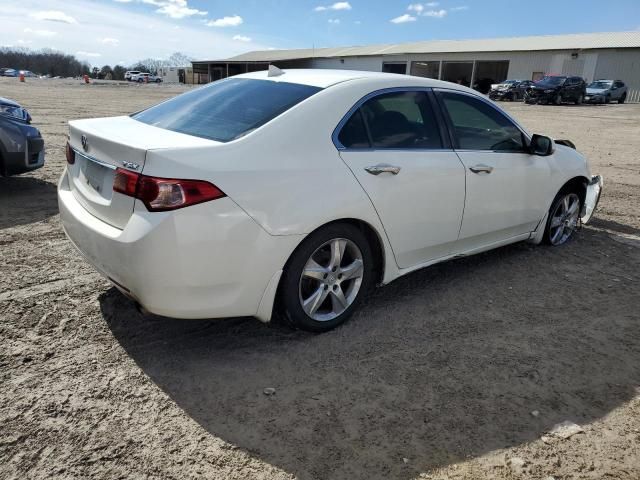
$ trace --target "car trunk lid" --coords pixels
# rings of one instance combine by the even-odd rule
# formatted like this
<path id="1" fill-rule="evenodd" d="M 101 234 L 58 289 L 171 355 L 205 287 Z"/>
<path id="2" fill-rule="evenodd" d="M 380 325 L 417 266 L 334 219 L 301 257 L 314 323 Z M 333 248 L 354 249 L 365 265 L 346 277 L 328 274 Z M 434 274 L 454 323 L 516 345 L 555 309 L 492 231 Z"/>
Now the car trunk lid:
<path id="1" fill-rule="evenodd" d="M 117 168 L 122 168 L 141 173 L 144 167 L 147 151 L 154 149 L 177 148 L 217 144 L 217 142 L 166 130 L 139 122 L 129 117 L 113 117 L 96 119 L 80 120 L 70 122 L 70 145 L 74 152 L 75 163 L 68 165 L 69 184 L 75 197 L 92 215 L 117 228 L 124 228 L 134 209 L 135 199 L 112 190 Z"/>

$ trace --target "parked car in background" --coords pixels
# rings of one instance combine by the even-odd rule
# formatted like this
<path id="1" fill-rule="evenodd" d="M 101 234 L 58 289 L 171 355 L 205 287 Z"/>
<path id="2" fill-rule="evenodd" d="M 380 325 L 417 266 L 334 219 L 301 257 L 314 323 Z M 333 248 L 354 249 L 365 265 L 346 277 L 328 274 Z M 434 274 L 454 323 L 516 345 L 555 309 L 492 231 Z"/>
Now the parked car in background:
<path id="1" fill-rule="evenodd" d="M 612 101 L 616 101 L 619 103 L 624 103 L 627 97 L 627 86 L 621 80 L 596 80 L 587 86 L 585 100 L 588 103 L 609 103 Z"/>
<path id="2" fill-rule="evenodd" d="M 0 97 L 0 175 L 7 176 L 22 173 L 42 167 L 44 163 L 44 141 L 38 129 L 30 125 L 31 117 L 26 109 L 22 108 L 19 104 L 11 100 Z"/>
<path id="3" fill-rule="evenodd" d="M 131 80 L 140 83 L 160 83 L 162 82 L 162 78 L 158 76 L 150 74 L 151 73 L 140 73 L 131 77 Z"/>
<path id="4" fill-rule="evenodd" d="M 141 73 L 140 71 L 126 71 L 124 75 L 124 79 L 128 81 L 132 81 L 132 77 Z"/>
<path id="5" fill-rule="evenodd" d="M 371 72 L 339 70 L 280 70 L 272 67 L 267 71 L 244 74 L 208 84 L 130 116 L 71 121 L 66 168 L 57 187 L 62 225 L 75 246 L 123 293 L 152 313 L 179 318 L 254 316 L 269 322 L 274 306 L 296 327 L 317 331 L 332 329 L 350 317 L 368 289 L 429 265 L 523 240 L 560 246 L 569 240 L 582 222 L 588 222 L 598 202 L 603 178 L 591 175 L 587 159 L 566 143 L 529 133 L 494 103 L 470 88 L 426 78 Z"/>
<path id="6" fill-rule="evenodd" d="M 505 80 L 504 82 L 492 85 L 491 91 L 489 93 L 489 97 L 493 100 L 505 100 L 516 101 L 524 99 L 526 89 L 530 87 L 534 82 L 527 80 Z"/>
<path id="7" fill-rule="evenodd" d="M 534 103 L 551 104 L 559 105 L 566 102 L 571 102 L 577 104 L 582 104 L 586 95 L 586 83 L 583 78 L 576 76 L 561 76 L 549 75 L 536 82 L 526 90 L 525 102 L 530 104 Z"/>
<path id="8" fill-rule="evenodd" d="M 1 75 L 7 77 L 16 77 L 19 75 L 19 71 L 15 69 L 9 68 L 5 68 L 3 69 L 2 70 Z"/>

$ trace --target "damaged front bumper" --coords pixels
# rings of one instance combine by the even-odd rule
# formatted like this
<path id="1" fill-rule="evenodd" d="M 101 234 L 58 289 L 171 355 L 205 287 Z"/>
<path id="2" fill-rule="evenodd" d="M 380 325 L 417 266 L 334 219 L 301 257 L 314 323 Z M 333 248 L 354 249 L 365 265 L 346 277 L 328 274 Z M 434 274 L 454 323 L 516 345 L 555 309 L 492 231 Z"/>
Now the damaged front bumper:
<path id="1" fill-rule="evenodd" d="M 603 188 L 603 177 L 600 175 L 594 175 L 587 186 L 586 194 L 581 215 L 581 222 L 586 225 L 591 219 L 597 207 Z"/>

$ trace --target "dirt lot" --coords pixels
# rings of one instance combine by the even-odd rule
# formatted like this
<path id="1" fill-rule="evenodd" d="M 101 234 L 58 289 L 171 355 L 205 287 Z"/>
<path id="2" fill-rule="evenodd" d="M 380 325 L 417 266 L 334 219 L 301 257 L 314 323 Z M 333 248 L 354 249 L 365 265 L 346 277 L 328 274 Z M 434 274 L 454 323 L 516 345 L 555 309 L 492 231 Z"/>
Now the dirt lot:
<path id="1" fill-rule="evenodd" d="M 46 167 L 32 174 L 0 179 L 0 478 L 125 478 L 306 479 L 514 479 L 639 479 L 640 470 L 640 105 L 538 107 L 515 104 L 505 105 L 530 130 L 573 140 L 608 182 L 596 219 L 568 245 L 557 249 L 519 244 L 419 271 L 375 292 L 352 321 L 327 335 L 311 335 L 247 319 L 192 321 L 146 318 L 84 262 L 61 233 L 54 185 L 63 169 L 67 120 L 129 113 L 182 91 L 182 86 L 83 86 L 71 82 L 0 79 L 0 95 L 18 100 L 30 110 L 48 145 Z M 542 437 L 553 425 L 566 419 L 577 423 L 585 430 L 565 440 Z M 274 397 L 262 394 L 266 386 L 277 389 Z"/>

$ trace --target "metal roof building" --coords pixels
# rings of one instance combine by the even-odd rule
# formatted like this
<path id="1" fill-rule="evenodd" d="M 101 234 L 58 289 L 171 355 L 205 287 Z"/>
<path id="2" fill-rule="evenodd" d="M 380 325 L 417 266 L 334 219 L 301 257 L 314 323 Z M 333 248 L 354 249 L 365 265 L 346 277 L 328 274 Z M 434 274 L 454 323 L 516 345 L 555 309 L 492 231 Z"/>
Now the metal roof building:
<path id="1" fill-rule="evenodd" d="M 211 81 L 245 72 L 266 69 L 270 63 L 282 68 L 330 68 L 381 71 L 410 74 L 452 81 L 482 89 L 484 85 L 511 78 L 535 80 L 546 73 L 578 75 L 590 81 L 601 78 L 620 79 L 629 84 L 630 92 L 629 100 L 640 101 L 640 31 L 537 36 L 468 40 L 442 40 L 407 43 L 328 48 L 256 51 L 221 60 L 193 61 L 194 72 L 199 73 L 203 81 Z"/>

